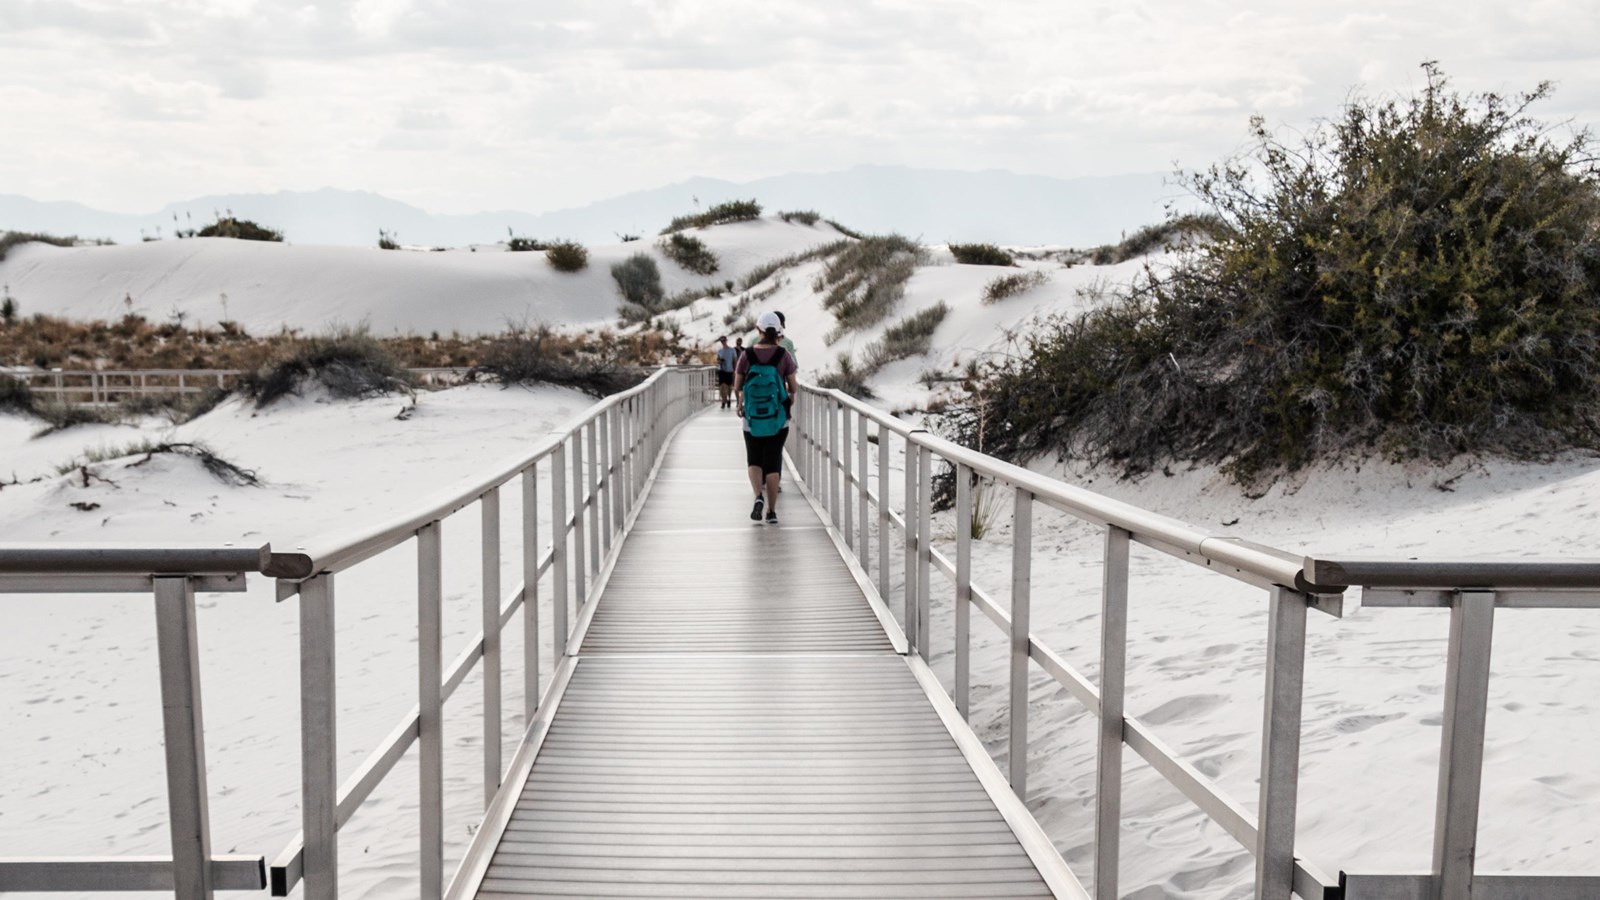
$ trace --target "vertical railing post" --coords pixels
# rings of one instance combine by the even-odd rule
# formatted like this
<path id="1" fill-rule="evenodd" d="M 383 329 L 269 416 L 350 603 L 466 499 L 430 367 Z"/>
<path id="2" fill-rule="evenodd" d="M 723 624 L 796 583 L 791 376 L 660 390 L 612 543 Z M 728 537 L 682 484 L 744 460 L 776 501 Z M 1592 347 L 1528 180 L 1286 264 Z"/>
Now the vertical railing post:
<path id="1" fill-rule="evenodd" d="M 878 429 L 879 441 L 877 449 L 877 476 L 878 498 L 877 516 L 878 540 L 878 559 L 877 582 L 880 599 L 886 604 L 890 602 L 890 521 L 889 517 L 890 497 L 889 491 L 890 453 L 890 430 L 880 425 Z"/>
<path id="2" fill-rule="evenodd" d="M 587 511 L 589 560 L 588 565 L 588 572 L 597 577 L 600 569 L 601 540 L 600 531 L 601 505 L 597 496 L 598 491 L 597 480 L 602 459 L 597 450 L 597 425 L 595 419 L 590 419 L 584 428 L 587 469 L 585 473 L 585 496 L 582 502 Z"/>
<path id="3" fill-rule="evenodd" d="M 1101 626 L 1101 671 L 1099 735 L 1096 770 L 1097 775 L 1094 886 L 1096 900 L 1118 900 L 1119 875 L 1127 615 L 1130 533 L 1114 526 L 1107 527 L 1104 551 Z"/>
<path id="4" fill-rule="evenodd" d="M 567 489 L 565 440 L 556 442 L 551 455 L 550 487 L 552 507 L 552 605 L 553 663 L 559 665 L 568 635 L 569 593 L 570 584 L 567 527 Z"/>
<path id="5" fill-rule="evenodd" d="M 433 521 L 417 531 L 418 561 L 418 749 L 419 769 L 420 871 L 418 894 L 421 900 L 440 900 L 443 889 L 443 742 L 442 719 L 442 545 L 441 522 Z"/>
<path id="6" fill-rule="evenodd" d="M 904 441 L 903 466 L 903 579 L 904 585 L 903 598 L 905 631 L 909 650 L 918 651 L 917 642 L 918 630 L 917 626 L 916 545 L 917 526 L 915 520 L 917 485 L 916 449 L 908 435 Z"/>
<path id="7" fill-rule="evenodd" d="M 180 900 L 210 900 L 214 894 L 210 863 L 211 852 L 199 658 L 193 583 L 186 577 L 155 577 L 154 587 L 171 846 L 173 854 L 174 896 Z"/>
<path id="8" fill-rule="evenodd" d="M 851 482 L 853 457 L 852 430 L 852 411 L 841 404 L 840 411 L 841 426 L 840 459 L 842 492 L 841 496 L 842 530 L 846 546 L 860 555 L 855 546 L 854 521 L 854 503 L 851 493 L 852 489 Z"/>
<path id="9" fill-rule="evenodd" d="M 501 526 L 499 488 L 492 488 L 480 498 L 481 526 L 481 622 L 483 630 L 483 765 L 485 809 L 499 788 L 501 776 L 502 704 L 502 637 L 500 623 L 501 581 Z"/>
<path id="10" fill-rule="evenodd" d="M 610 424 L 609 419 L 611 410 L 607 409 L 595 421 L 598 451 L 594 458 L 596 502 L 599 506 L 600 554 L 601 559 L 609 552 L 612 542 L 614 521 L 611 492 L 612 483 L 610 478 L 611 466 Z"/>
<path id="11" fill-rule="evenodd" d="M 1468 900 L 1474 874 L 1491 659 L 1495 593 L 1483 591 L 1460 591 L 1451 607 L 1432 865 L 1434 900 Z"/>
<path id="12" fill-rule="evenodd" d="M 857 413 L 858 424 L 856 448 L 857 452 L 856 469 L 858 493 L 857 498 L 858 509 L 857 522 L 858 530 L 855 549 L 864 573 L 870 571 L 870 550 L 868 478 L 869 459 L 868 448 L 869 420 L 865 414 Z"/>
<path id="13" fill-rule="evenodd" d="M 338 896 L 338 863 L 337 818 L 338 783 L 336 744 L 337 729 L 334 576 L 322 573 L 298 584 L 300 601 L 299 652 L 300 659 L 301 727 L 302 823 L 304 843 L 303 878 L 305 900 L 335 900 Z"/>
<path id="14" fill-rule="evenodd" d="M 925 660 L 931 659 L 930 635 L 931 625 L 931 569 L 932 557 L 931 534 L 932 502 L 932 450 L 926 447 L 919 447 L 918 458 L 917 547 L 918 569 L 917 581 L 918 633 L 917 643 L 918 651 Z"/>
<path id="15" fill-rule="evenodd" d="M 958 464 L 955 469 L 956 489 L 956 562 L 954 623 L 955 639 L 954 701 L 963 719 L 970 717 L 970 654 L 972 509 L 973 497 L 971 471 L 966 465 Z"/>
<path id="16" fill-rule="evenodd" d="M 827 466 L 827 487 L 826 502 L 829 515 L 829 524 L 838 527 L 840 523 L 840 479 L 839 456 L 840 452 L 839 415 L 840 409 L 835 399 L 830 396 L 827 401 L 827 441 L 828 445 Z"/>
<path id="17" fill-rule="evenodd" d="M 1009 740 L 1008 757 L 1009 778 L 1015 794 L 1026 802 L 1030 636 L 1032 505 L 1033 495 L 1022 488 L 1016 488 L 1014 503 L 1010 654 Z"/>
<path id="18" fill-rule="evenodd" d="M 619 404 L 608 410 L 609 435 L 608 439 L 607 494 L 611 507 L 614 533 L 620 533 L 625 523 L 629 507 L 625 504 L 626 484 L 624 459 L 625 453 L 623 431 L 623 407 Z"/>
<path id="19" fill-rule="evenodd" d="M 522 471 L 521 477 L 523 522 L 522 529 L 523 607 L 524 638 L 524 729 L 533 722 L 539 701 L 540 674 L 538 588 L 540 577 L 539 567 L 537 460 Z"/>
<path id="20" fill-rule="evenodd" d="M 1269 630 L 1267 647 L 1256 860 L 1256 900 L 1288 900 L 1292 893 L 1305 650 L 1308 599 L 1305 595 L 1277 585 L 1270 590 Z"/>
<path id="21" fill-rule="evenodd" d="M 572 557 L 571 561 L 574 586 L 573 608 L 580 610 L 587 596 L 586 559 L 584 525 L 585 508 L 584 499 L 584 456 L 581 426 L 571 433 L 571 507 L 572 530 L 571 537 Z"/>

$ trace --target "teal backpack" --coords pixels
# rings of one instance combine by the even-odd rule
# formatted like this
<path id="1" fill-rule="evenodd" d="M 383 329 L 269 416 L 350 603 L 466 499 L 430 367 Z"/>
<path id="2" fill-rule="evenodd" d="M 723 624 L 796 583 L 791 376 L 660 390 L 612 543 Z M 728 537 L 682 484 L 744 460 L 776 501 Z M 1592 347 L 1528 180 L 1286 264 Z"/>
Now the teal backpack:
<path id="1" fill-rule="evenodd" d="M 785 406 L 787 393 L 779 367 L 786 353 L 780 346 L 768 362 L 760 362 L 753 347 L 747 349 L 748 370 L 742 385 L 744 416 L 750 434 L 754 437 L 767 437 L 775 435 L 787 425 L 788 416 Z"/>

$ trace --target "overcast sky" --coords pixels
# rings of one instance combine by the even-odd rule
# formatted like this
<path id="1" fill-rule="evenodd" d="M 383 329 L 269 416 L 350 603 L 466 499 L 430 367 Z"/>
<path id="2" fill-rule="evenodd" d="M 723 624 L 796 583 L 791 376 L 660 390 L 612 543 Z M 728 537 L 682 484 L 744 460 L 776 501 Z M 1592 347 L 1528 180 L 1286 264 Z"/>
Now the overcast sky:
<path id="1" fill-rule="evenodd" d="M 1067 177 L 1200 167 L 1240 147 L 1251 112 L 1290 127 L 1333 113 L 1350 90 L 1411 91 L 1423 81 L 1417 63 L 1437 58 L 1461 89 L 1518 92 L 1549 78 L 1560 86 L 1540 115 L 1600 124 L 1600 8 L 1594 0 L 1316 0 L 1131 0 L 1106 4 L 1042 0 L 867 2 L 863 0 L 685 0 L 653 3 L 604 0 L 0 0 L 0 192 L 138 213 L 201 194 L 332 187 L 375 191 L 441 213 L 513 208 L 537 213 L 702 175 L 736 180 L 868 163 L 1012 171 Z"/>

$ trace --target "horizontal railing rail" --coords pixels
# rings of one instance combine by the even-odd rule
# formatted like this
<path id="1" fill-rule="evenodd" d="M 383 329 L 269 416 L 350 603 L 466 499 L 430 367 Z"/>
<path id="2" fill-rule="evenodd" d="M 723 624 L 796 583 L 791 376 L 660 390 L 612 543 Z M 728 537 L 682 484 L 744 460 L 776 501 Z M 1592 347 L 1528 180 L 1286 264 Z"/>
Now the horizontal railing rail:
<path id="1" fill-rule="evenodd" d="M 0 544 L 0 593 L 154 592 L 156 601 L 173 856 L 170 860 L 145 857 L 0 858 L 0 890 L 172 890 L 179 898 L 210 898 L 216 890 L 263 890 L 285 897 L 299 885 L 306 900 L 333 900 L 339 893 L 337 833 L 413 746 L 420 748 L 420 898 L 444 896 L 442 708 L 480 661 L 483 665 L 483 798 L 486 808 L 504 779 L 501 633 L 523 612 L 524 715 L 532 723 L 540 700 L 540 583 L 547 579 L 553 656 L 563 656 L 574 623 L 636 505 L 672 429 L 707 402 L 711 371 L 703 367 L 662 368 L 638 386 L 596 403 L 530 448 L 471 481 L 421 500 L 415 507 L 367 528 L 316 537 L 283 553 L 275 548 Z M 211 854 L 194 596 L 197 591 L 243 592 L 248 575 L 274 577 L 278 599 L 300 598 L 301 829 L 269 863 L 265 857 Z M 417 545 L 418 701 L 347 779 L 337 780 L 335 575 L 413 540 Z M 445 668 L 442 635 L 444 521 L 471 506 L 478 506 L 482 628 Z M 502 590 L 500 491 L 515 481 L 521 492 L 521 584 Z M 540 501 L 540 466 L 547 468 L 544 507 Z M 548 540 L 541 540 L 541 512 L 548 512 Z"/>
<path id="2" fill-rule="evenodd" d="M 1568 898 L 1600 896 L 1600 876 L 1507 875 L 1474 873 L 1493 612 L 1497 608 L 1600 608 L 1600 561 L 1405 561 L 1316 558 L 1215 533 L 1091 492 L 950 442 L 838 391 L 803 386 L 796 400 L 793 452 L 801 476 L 845 545 L 871 575 L 884 602 L 891 600 L 891 532 L 899 531 L 903 560 L 902 617 L 909 649 L 925 661 L 930 656 L 931 574 L 936 569 L 954 588 L 955 650 L 952 696 L 962 716 L 970 715 L 970 611 L 975 608 L 1010 636 L 1007 769 L 1012 789 L 1027 798 L 1028 690 L 1032 662 L 1100 719 L 1096 767 L 1095 898 L 1117 898 L 1124 746 L 1132 750 L 1254 856 L 1257 898 L 1311 897 L 1352 900 L 1462 900 L 1485 897 Z M 1443 607 L 1452 610 L 1432 868 L 1429 873 L 1332 875 L 1294 852 L 1307 615 L 1312 608 L 1338 618 L 1357 604 L 1376 607 Z M 1131 544 L 1135 543 L 1266 591 L 1269 605 L 1260 784 L 1255 812 L 1229 796 L 1124 707 Z M 1042 504 L 1104 529 L 1099 685 L 1093 683 L 1032 634 L 1030 624 L 1033 505 Z M 1012 572 L 1009 610 L 971 579 L 971 527 L 976 483 L 1012 494 Z M 954 481 L 955 560 L 931 545 L 934 459 L 942 460 Z M 900 510 L 890 501 L 891 437 L 905 454 Z"/>

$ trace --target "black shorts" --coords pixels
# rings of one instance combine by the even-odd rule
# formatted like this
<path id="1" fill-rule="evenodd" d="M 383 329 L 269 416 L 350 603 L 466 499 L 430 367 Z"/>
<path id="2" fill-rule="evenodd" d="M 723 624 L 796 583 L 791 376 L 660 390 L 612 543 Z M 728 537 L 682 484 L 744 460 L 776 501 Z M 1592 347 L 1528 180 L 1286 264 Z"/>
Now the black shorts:
<path id="1" fill-rule="evenodd" d="M 760 467 L 764 479 L 769 474 L 781 474 L 783 449 L 789 429 L 785 427 L 774 435 L 763 437 L 752 436 L 748 431 L 744 432 L 747 463 L 748 467 Z"/>
<path id="2" fill-rule="evenodd" d="M 716 372 L 717 378 L 717 383 L 720 385 L 733 385 L 733 373 L 719 370 Z"/>

